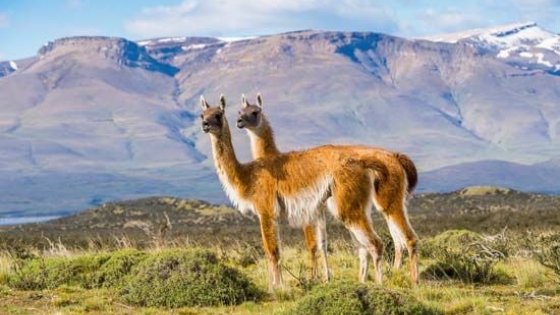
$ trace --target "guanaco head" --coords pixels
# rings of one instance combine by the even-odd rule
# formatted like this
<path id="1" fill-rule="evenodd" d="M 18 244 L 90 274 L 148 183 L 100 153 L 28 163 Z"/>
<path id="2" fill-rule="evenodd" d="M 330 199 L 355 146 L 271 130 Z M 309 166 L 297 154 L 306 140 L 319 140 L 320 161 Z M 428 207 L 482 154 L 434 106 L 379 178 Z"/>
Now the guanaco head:
<path id="1" fill-rule="evenodd" d="M 262 117 L 262 99 L 260 94 L 257 94 L 257 103 L 254 105 L 250 105 L 243 94 L 241 98 L 242 107 L 240 111 L 238 112 L 237 127 L 241 129 L 245 128 L 250 129 L 255 129 L 261 127 Z"/>
<path id="2" fill-rule="evenodd" d="M 225 109 L 226 103 L 225 99 L 222 94 L 220 97 L 220 105 L 214 107 L 210 106 L 208 102 L 201 95 L 200 101 L 203 112 L 200 117 L 202 118 L 202 130 L 206 133 L 218 134 L 221 132 L 224 125 L 225 117 Z"/>

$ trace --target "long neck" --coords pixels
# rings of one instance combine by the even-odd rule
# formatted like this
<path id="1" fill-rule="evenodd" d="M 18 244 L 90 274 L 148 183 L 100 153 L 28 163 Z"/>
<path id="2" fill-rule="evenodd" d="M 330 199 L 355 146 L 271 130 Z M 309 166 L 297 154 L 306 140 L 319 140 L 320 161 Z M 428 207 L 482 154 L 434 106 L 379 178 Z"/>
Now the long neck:
<path id="1" fill-rule="evenodd" d="M 237 159 L 232 143 L 230 129 L 226 119 L 224 118 L 223 132 L 219 135 L 211 134 L 212 150 L 213 150 L 214 162 L 218 172 L 219 177 L 223 184 L 233 188 L 239 189 L 243 178 L 242 166 Z"/>
<path id="2" fill-rule="evenodd" d="M 272 156 L 280 154 L 280 152 L 277 148 L 274 137 L 273 131 L 268 121 L 265 116 L 262 116 L 261 121 L 260 127 L 252 130 L 247 129 L 251 140 L 251 148 L 253 156 L 255 159 L 268 156 Z"/>

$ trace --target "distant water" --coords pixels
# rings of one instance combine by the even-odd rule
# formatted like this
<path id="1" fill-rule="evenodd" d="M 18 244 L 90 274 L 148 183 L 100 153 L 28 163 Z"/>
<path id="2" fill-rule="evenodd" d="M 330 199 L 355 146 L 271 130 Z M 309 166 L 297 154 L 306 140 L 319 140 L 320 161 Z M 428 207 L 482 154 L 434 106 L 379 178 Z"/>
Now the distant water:
<path id="1" fill-rule="evenodd" d="M 59 218 L 61 216 L 30 216 L 28 217 L 0 217 L 0 225 L 14 225 L 30 223 L 36 223 L 50 220 Z"/>

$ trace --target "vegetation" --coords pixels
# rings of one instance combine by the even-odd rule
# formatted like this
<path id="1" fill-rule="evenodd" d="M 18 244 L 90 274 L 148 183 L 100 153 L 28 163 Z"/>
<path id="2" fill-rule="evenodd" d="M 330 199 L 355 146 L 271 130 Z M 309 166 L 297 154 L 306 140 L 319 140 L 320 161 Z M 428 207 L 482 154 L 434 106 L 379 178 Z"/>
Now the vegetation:
<path id="1" fill-rule="evenodd" d="M 167 307 L 233 305 L 248 301 L 259 301 L 264 295 L 263 291 L 255 285 L 243 274 L 237 270 L 227 266 L 220 262 L 214 253 L 204 250 L 189 250 L 176 249 L 163 251 L 149 257 L 133 268 L 125 289 L 124 299 L 133 304 L 143 306 L 163 306 Z"/>
<path id="2" fill-rule="evenodd" d="M 560 275 L 560 233 L 552 233 L 540 235 L 536 244 L 536 256 L 541 264 L 554 270 L 556 274 Z"/>
<path id="3" fill-rule="evenodd" d="M 492 241 L 485 239 L 477 233 L 465 230 L 449 230 L 426 241 L 424 252 L 435 261 L 426 269 L 425 273 L 438 278 L 454 278 L 466 283 L 490 283 L 498 281 L 500 277 L 495 267 L 498 262 L 505 259 L 505 254 L 493 248 Z"/>
<path id="4" fill-rule="evenodd" d="M 286 314 L 314 315 L 337 315 L 341 314 L 354 315 L 399 315 L 412 314 L 423 315 L 441 314 L 441 311 L 426 306 L 421 303 L 410 294 L 406 292 L 400 292 L 396 290 L 386 289 L 369 285 L 347 281 L 334 281 L 329 283 L 317 286 L 303 298 L 297 302 L 295 306 L 287 311 Z"/>
<path id="5" fill-rule="evenodd" d="M 356 283 L 358 264 L 355 248 L 346 231 L 334 221 L 329 224 L 329 259 L 335 280 L 326 284 L 310 277 L 308 259 L 300 229 L 281 227 L 283 245 L 282 261 L 285 290 L 265 294 L 268 283 L 266 264 L 260 242 L 258 224 L 225 207 L 216 207 L 200 201 L 183 201 L 171 198 L 154 198 L 142 201 L 108 205 L 50 223 L 0 228 L 0 314 L 190 314 L 234 314 L 238 315 L 261 314 L 528 314 L 560 314 L 560 291 L 559 256 L 560 230 L 548 224 L 559 221 L 559 216 L 550 197 L 517 193 L 506 190 L 477 189 L 444 195 L 415 196 L 410 203 L 410 220 L 421 236 L 421 284 L 411 288 L 407 269 L 391 270 L 392 245 L 383 219 L 374 213 L 374 225 L 386 244 L 383 286 Z M 498 218 L 508 215 L 509 219 L 500 224 Z M 90 218 L 96 227 L 85 227 Z M 430 202 L 433 206 L 433 214 L 428 211 Z M 527 204 L 533 205 L 535 209 L 525 209 Z"/>

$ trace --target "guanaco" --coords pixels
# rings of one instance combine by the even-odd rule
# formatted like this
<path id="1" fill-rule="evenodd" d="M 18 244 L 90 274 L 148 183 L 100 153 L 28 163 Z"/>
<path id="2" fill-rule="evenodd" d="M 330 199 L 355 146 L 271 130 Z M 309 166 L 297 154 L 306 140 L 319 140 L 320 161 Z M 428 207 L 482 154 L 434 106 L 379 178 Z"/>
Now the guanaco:
<path id="1" fill-rule="evenodd" d="M 417 170 L 412 160 L 404 154 L 367 146 L 359 146 L 337 145 L 329 148 L 354 159 L 376 159 L 385 164 L 389 172 L 387 178 L 375 178 L 372 194 L 372 201 L 375 206 L 384 216 L 393 240 L 395 252 L 393 264 L 394 268 L 400 268 L 402 264 L 402 250 L 406 247 L 410 257 L 410 277 L 413 285 L 418 283 L 418 237 L 408 219 L 406 205 L 407 194 L 411 194 L 415 187 L 418 179 Z M 256 103 L 251 105 L 243 94 L 241 100 L 242 105 L 237 120 L 237 127 L 246 130 L 250 139 L 253 158 L 269 157 L 281 154 L 276 145 L 273 130 L 263 110 L 262 96 L 258 93 Z M 323 220 L 318 220 L 319 224 L 314 230 L 312 226 L 306 228 L 306 239 L 313 238 L 309 234 L 315 232 L 323 258 L 323 265 L 326 272 L 326 279 L 328 280 L 328 269 L 326 245 L 327 239 Z M 312 269 L 316 267 L 315 256 L 312 252 L 311 257 Z M 360 264 L 365 267 L 367 273 L 367 261 Z M 367 255 L 361 255 L 359 259 L 367 259 Z"/>
<path id="2" fill-rule="evenodd" d="M 210 136 L 214 162 L 218 177 L 230 201 L 241 211 L 255 213 L 259 219 L 264 250 L 267 258 L 270 290 L 282 286 L 277 220 L 281 215 L 285 215 L 290 223 L 296 226 L 312 225 L 320 215 L 319 205 L 325 203 L 329 210 L 354 236 L 358 242 L 360 257 L 370 255 L 374 263 L 376 283 L 382 284 L 382 263 L 383 243 L 372 227 L 371 218 L 372 199 L 371 194 L 374 178 L 387 178 L 389 169 L 378 159 L 364 159 L 358 160 L 328 145 L 301 151 L 288 152 L 269 157 L 262 158 L 246 163 L 239 163 L 232 144 L 231 133 L 225 113 L 226 101 L 222 94 L 219 106 L 210 106 L 202 96 L 200 101 L 202 109 L 202 130 Z M 367 270 L 360 265 L 360 280 L 365 281 L 367 277 Z"/>

